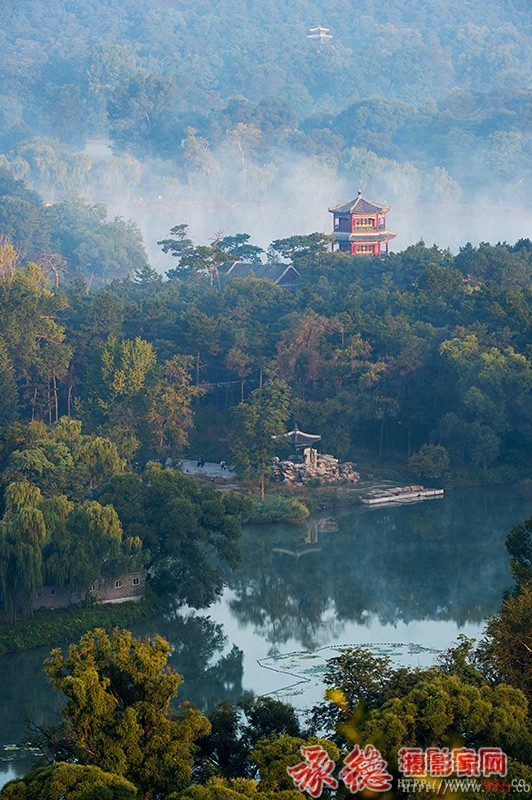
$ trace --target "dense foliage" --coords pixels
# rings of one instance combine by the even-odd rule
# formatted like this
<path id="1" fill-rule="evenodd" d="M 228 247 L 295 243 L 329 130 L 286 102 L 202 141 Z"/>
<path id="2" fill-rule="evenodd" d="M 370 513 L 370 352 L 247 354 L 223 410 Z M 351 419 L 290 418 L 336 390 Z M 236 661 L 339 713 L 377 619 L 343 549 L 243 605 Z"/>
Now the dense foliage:
<path id="1" fill-rule="evenodd" d="M 181 677 L 165 669 L 170 650 L 168 643 L 158 636 L 152 643 L 143 643 L 128 632 L 115 632 L 111 638 L 100 628 L 81 637 L 79 646 L 72 645 L 66 658 L 56 649 L 44 666 L 54 686 L 68 697 L 64 712 L 66 741 L 80 763 L 97 766 L 131 780 L 146 796 L 157 798 L 188 785 L 192 777 L 193 745 L 195 740 L 209 731 L 209 723 L 198 710 L 187 708 L 177 717 L 169 713 L 170 700 L 176 694 Z"/>
<path id="2" fill-rule="evenodd" d="M 296 291 L 286 291 L 257 278 L 227 281 L 222 272 L 220 289 L 196 272 L 164 281 L 150 271 L 88 295 L 75 283 L 54 295 L 42 286 L 33 290 L 39 302 L 55 303 L 56 346 L 40 370 L 18 383 L 19 404 L 11 381 L 11 415 L 40 412 L 48 420 L 76 408 L 90 430 L 112 437 L 124 457 L 180 455 L 192 429 L 192 404 L 198 412 L 193 440 L 215 457 L 226 455 L 222 437 L 231 428 L 227 409 L 250 395 L 236 411 L 237 426 L 228 443 L 244 472 L 248 461 L 264 462 L 280 422 L 295 420 L 302 429 L 315 429 L 323 435 L 324 448 L 347 458 L 365 448 L 374 456 L 398 455 L 405 460 L 422 447 L 411 468 L 432 479 L 467 470 L 487 472 L 491 467 L 517 468 L 525 459 L 530 440 L 530 367 L 526 351 L 530 315 L 529 304 L 530 244 L 466 247 L 456 256 L 421 243 L 383 261 L 326 252 L 326 239 L 316 236 L 273 242 L 273 248 L 291 257 L 301 274 Z M 10 380 L 14 360 L 22 361 L 18 374 L 24 375 L 24 349 L 18 346 L 20 333 L 6 329 L 5 380 Z M 266 396 L 284 381 L 293 399 L 277 395 L 267 424 Z M 39 281 L 39 272 L 15 271 L 16 281 Z M 254 390 L 274 374 L 281 383 L 265 384 L 264 394 Z M 259 429 L 266 432 L 267 450 L 262 449 Z M 28 341 L 28 361 L 33 355 Z"/>
<path id="3" fill-rule="evenodd" d="M 168 0 L 155 6 L 147 0 L 53 0 L 37 0 L 20 9 L 19 0 L 5 0 L 1 24 L 0 72 L 3 76 L 0 151 L 17 176 L 40 188 L 50 202 L 77 194 L 99 201 L 116 200 L 121 209 L 134 198 L 138 215 L 144 216 L 146 199 L 156 203 L 164 197 L 271 202 L 291 191 L 285 181 L 287 169 L 301 196 L 318 184 L 311 173 L 321 173 L 325 183 L 347 175 L 391 201 L 442 205 L 444 214 L 456 214 L 463 199 L 470 204 L 466 215 L 475 217 L 479 203 L 496 206 L 501 200 L 518 209 L 529 198 L 530 150 L 527 146 L 530 101 L 526 2 L 484 2 L 481 17 L 476 2 L 462 3 L 458 14 L 439 0 L 398 2 L 360 9 L 326 0 L 310 16 L 307 2 L 292 2 L 288 19 L 283 3 L 231 0 L 216 3 Z M 100 220 L 99 231 L 90 236 L 90 253 L 83 245 L 70 248 L 74 267 L 91 264 L 95 252 L 102 258 L 102 277 L 108 277 L 118 266 L 115 255 L 137 253 L 135 235 L 122 224 L 113 250 L 102 257 L 107 225 Z M 55 238 L 65 243 L 72 216 L 97 219 L 100 212 L 75 203 L 50 210 L 63 218 Z M 334 38 L 325 46 L 307 37 L 311 26 L 328 25 Z M 89 138 L 111 142 L 113 154 L 102 155 L 83 148 Z"/>
<path id="4" fill-rule="evenodd" d="M 321 435 L 324 449 L 346 459 L 393 462 L 420 479 L 442 483 L 507 480 L 523 475 L 532 443 L 530 344 L 530 242 L 464 245 L 457 254 L 420 242 L 383 260 L 331 253 L 331 237 L 314 232 L 305 211 L 354 180 L 372 196 L 401 204 L 411 218 L 428 211 L 442 226 L 459 225 L 462 243 L 482 217 L 479 207 L 518 218 L 530 196 L 527 3 L 489 1 L 452 7 L 435 0 L 361 7 L 324 0 L 309 19 L 308 3 L 267 0 L 163 0 L 3 0 L 0 35 L 0 614 L 5 621 L 28 616 L 43 584 L 57 585 L 88 605 L 94 579 L 146 569 L 150 590 L 174 604 L 203 607 L 214 601 L 237 557 L 241 521 L 304 517 L 308 509 L 296 500 L 273 497 L 260 503 L 183 475 L 178 463 L 185 454 L 229 461 L 264 496 L 272 458 L 292 424 Z M 314 708 L 305 730 L 292 709 L 267 698 L 219 706 L 207 716 L 187 705 L 171 710 L 181 677 L 166 665 L 172 648 L 162 637 L 142 643 L 126 631 L 86 633 L 66 656 L 54 650 L 45 670 L 66 699 L 62 727 L 41 730 L 51 763 L 1 791 L 8 800 L 193 800 L 300 797 L 285 769 L 299 760 L 301 745 L 319 743 L 335 761 L 359 740 L 377 742 L 395 775 L 399 746 L 503 746 L 510 758 L 509 777 L 530 779 L 531 525 L 530 521 L 514 528 L 507 541 L 516 585 L 488 626 L 479 649 L 464 639 L 429 671 L 400 669 L 359 649 L 346 651 L 328 664 L 329 701 Z M 211 241 L 198 243 L 178 217 L 160 229 L 178 197 L 188 219 L 197 213 L 209 225 L 216 207 L 245 209 L 266 238 L 271 216 L 291 214 L 295 196 L 302 221 L 289 238 L 255 244 L 246 232 L 210 231 Z M 217 625 L 190 617 L 179 630 L 177 657 L 204 665 L 226 643 Z M 290 291 L 254 277 L 232 280 L 226 272 L 236 258 L 258 265 L 265 259 L 293 264 L 300 276 Z M 211 683 L 238 697 L 243 655 L 235 647 L 205 672 Z M 138 225 L 109 213 L 101 202 L 144 221 L 151 255 L 159 244 L 171 267 L 164 277 L 150 267 Z M 14 632 L 17 645 L 51 639 L 49 617 L 39 616 Z M 309 27 L 326 23 L 334 37 L 326 44 L 308 38 Z M 304 572 L 308 599 L 317 610 L 323 597 Z M 72 614 L 76 632 L 97 611 Z M 184 642 L 192 629 L 201 643 L 186 654 Z M 348 572 L 335 586 L 335 598 L 347 594 Z M 234 596 L 258 590 L 252 578 Z"/>
<path id="5" fill-rule="evenodd" d="M 50 422 L 76 410 L 90 432 L 110 436 L 130 463 L 136 458 L 179 456 L 186 448 L 193 426 L 192 409 L 195 404 L 212 455 L 224 455 L 222 437 L 230 422 L 227 409 L 273 374 L 282 382 L 271 382 L 237 408 L 231 446 L 238 464 L 265 462 L 271 450 L 271 439 L 292 416 L 302 428 L 319 429 L 326 446 L 342 456 L 352 455 L 354 442 L 378 455 L 401 451 L 406 459 L 421 447 L 410 466 L 423 477 L 436 478 L 465 469 L 486 470 L 495 465 L 520 465 L 530 443 L 530 367 L 526 351 L 530 315 L 529 306 L 530 243 L 463 248 L 457 256 L 421 243 L 383 261 L 326 252 L 326 238 L 314 235 L 273 242 L 275 251 L 291 257 L 301 274 L 296 291 L 287 292 L 266 281 L 251 278 L 227 281 L 222 272 L 220 289 L 196 272 L 164 281 L 146 268 L 133 280 L 126 280 L 89 294 L 78 281 L 51 292 L 41 267 L 8 263 L 0 280 L 2 313 L 1 372 L 5 400 L 2 411 L 4 424 L 29 416 Z M 281 384 L 291 389 L 292 399 L 278 394 Z M 3 245 L 5 260 L 10 256 L 10 245 Z M 218 417 L 217 433 L 208 426 Z M 259 442 L 266 433 L 267 450 Z"/>
<path id="6" fill-rule="evenodd" d="M 197 246 L 189 239 L 186 225 L 177 225 L 162 245 L 174 251 L 178 264 L 165 279 L 142 263 L 134 276 L 91 291 L 82 279 L 55 280 L 62 267 L 44 252 L 33 261 L 21 259 L 7 237 L 0 243 L 0 378 L 3 395 L 0 432 L 0 478 L 5 494 L 2 502 L 0 603 L 11 616 L 29 608 L 30 600 L 44 582 L 56 583 L 84 597 L 96 576 L 148 565 L 155 590 L 197 607 L 209 603 L 222 586 L 224 566 L 236 563 L 239 521 L 251 513 L 245 502 L 156 465 L 140 467 L 155 458 L 170 467 L 191 449 L 217 460 L 231 458 L 241 475 L 260 481 L 262 498 L 272 456 L 283 451 L 283 431 L 294 424 L 322 435 L 323 447 L 343 458 L 389 459 L 409 467 L 415 477 L 437 482 L 505 479 L 522 474 L 530 447 L 530 363 L 528 359 L 530 243 L 466 246 L 456 255 L 420 243 L 384 260 L 330 253 L 328 237 L 316 234 L 272 241 L 268 257 L 292 261 L 300 276 L 292 291 L 253 277 L 230 280 L 225 272 L 240 247 L 253 259 L 261 256 L 245 233 Z M 19 195 L 29 191 L 16 183 Z"/>

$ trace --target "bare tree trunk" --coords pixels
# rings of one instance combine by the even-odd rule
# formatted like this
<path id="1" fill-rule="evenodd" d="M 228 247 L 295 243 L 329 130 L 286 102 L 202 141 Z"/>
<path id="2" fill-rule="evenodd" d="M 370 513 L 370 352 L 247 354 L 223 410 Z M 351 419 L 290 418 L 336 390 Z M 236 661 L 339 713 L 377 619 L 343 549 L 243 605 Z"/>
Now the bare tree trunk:
<path id="1" fill-rule="evenodd" d="M 57 379 L 55 374 L 55 372 L 53 376 L 54 398 L 55 421 L 56 422 L 58 422 L 59 417 L 58 404 L 58 400 Z"/>
<path id="2" fill-rule="evenodd" d="M 72 383 L 70 384 L 69 384 L 67 400 L 67 414 L 70 418 L 72 414 L 72 395 L 73 387 Z"/>

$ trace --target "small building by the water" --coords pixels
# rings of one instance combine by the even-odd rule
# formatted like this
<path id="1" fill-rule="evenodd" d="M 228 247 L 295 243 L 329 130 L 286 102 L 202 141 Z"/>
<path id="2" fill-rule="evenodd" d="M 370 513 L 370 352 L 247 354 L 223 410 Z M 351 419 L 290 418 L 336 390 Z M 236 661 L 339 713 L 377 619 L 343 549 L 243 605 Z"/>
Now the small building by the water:
<path id="1" fill-rule="evenodd" d="M 126 575 L 110 578 L 100 576 L 92 584 L 88 594 L 97 602 L 106 603 L 117 603 L 130 601 L 139 602 L 144 595 L 146 583 L 146 573 L 143 569 Z M 80 603 L 84 598 L 78 593 L 72 592 L 67 588 L 56 585 L 45 585 L 36 592 L 32 599 L 32 609 L 44 608 L 51 609 L 63 608 Z"/>

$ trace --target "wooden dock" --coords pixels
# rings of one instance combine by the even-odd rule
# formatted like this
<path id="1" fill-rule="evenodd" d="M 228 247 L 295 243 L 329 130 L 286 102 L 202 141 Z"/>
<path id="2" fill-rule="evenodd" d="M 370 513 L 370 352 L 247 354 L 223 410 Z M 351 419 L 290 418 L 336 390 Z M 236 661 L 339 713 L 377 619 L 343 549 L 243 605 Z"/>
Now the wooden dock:
<path id="1" fill-rule="evenodd" d="M 373 506 L 394 503 L 406 503 L 417 502 L 421 500 L 442 497 L 444 494 L 444 489 L 426 488 L 420 485 L 414 485 L 416 486 L 398 487 L 382 490 L 374 490 L 365 497 L 361 497 L 361 501 L 364 505 Z"/>

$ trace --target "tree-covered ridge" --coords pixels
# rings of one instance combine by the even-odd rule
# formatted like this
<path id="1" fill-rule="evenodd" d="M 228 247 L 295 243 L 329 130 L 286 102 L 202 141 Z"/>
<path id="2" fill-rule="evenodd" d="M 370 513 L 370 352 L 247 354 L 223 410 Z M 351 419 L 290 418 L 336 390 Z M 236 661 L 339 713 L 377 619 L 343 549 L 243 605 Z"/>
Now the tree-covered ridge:
<path id="1" fill-rule="evenodd" d="M 220 238 L 208 245 L 194 245 L 184 226 L 175 226 L 172 238 L 163 242 L 177 258 L 166 280 L 145 265 L 130 277 L 93 291 L 80 279 L 56 278 L 41 258 L 26 264 L 6 238 L 2 245 L 0 361 L 3 398 L 0 443 L 4 515 L 0 533 L 4 567 L 0 586 L 2 607 L 13 616 L 29 608 L 31 596 L 47 581 L 56 582 L 83 596 L 98 575 L 146 564 L 156 593 L 199 607 L 210 603 L 223 586 L 225 566 L 235 564 L 240 520 L 249 515 L 249 505 L 232 494 L 223 496 L 210 485 L 198 487 L 191 478 L 152 463 L 139 474 L 132 470 L 154 458 L 171 465 L 188 452 L 233 461 L 241 475 L 260 479 L 263 494 L 272 458 L 285 429 L 294 424 L 321 434 L 325 450 L 349 459 L 390 460 L 409 466 L 415 476 L 437 482 L 505 479 L 523 475 L 530 446 L 529 280 L 530 241 L 463 248 L 457 256 L 420 243 L 384 260 L 330 253 L 328 237 L 319 234 L 272 241 L 269 258 L 291 261 L 301 275 L 292 291 L 252 277 L 231 280 L 226 270 L 240 247 L 258 259 L 262 255 L 245 234 Z"/>
<path id="2" fill-rule="evenodd" d="M 526 3 L 488 3 L 479 11 L 476 2 L 461 4 L 459 15 L 437 0 L 354 10 L 347 4 L 324 2 L 309 15 L 308 3 L 292 3 L 288 20 L 283 4 L 228 1 L 215 4 L 126 2 L 57 2 L 35 2 L 21 10 L 19 3 L 6 2 L 0 63 L 4 101 L 0 124 L 0 148 L 14 172 L 45 191 L 47 199 L 79 192 L 101 200 L 119 193 L 122 201 L 135 190 L 143 198 L 177 190 L 180 195 L 254 199 L 283 193 L 282 175 L 294 157 L 316 159 L 313 169 L 334 169 L 338 179 L 352 172 L 359 182 L 392 201 L 403 195 L 411 201 L 456 204 L 462 199 L 490 202 L 496 194 L 519 205 L 528 197 L 530 106 Z M 116 158 L 103 162 L 82 151 L 88 137 L 110 139 Z M 314 24 L 327 24 L 335 36 L 331 45 L 322 47 L 306 37 Z"/>
<path id="3" fill-rule="evenodd" d="M 530 243 L 466 246 L 456 255 L 420 243 L 384 260 L 330 253 L 328 238 L 318 234 L 273 241 L 268 257 L 291 260 L 301 274 L 294 291 L 286 291 L 262 279 L 229 280 L 225 274 L 238 247 L 260 256 L 243 234 L 197 247 L 186 235 L 186 226 L 176 226 L 181 238 L 162 241 L 178 258 L 166 281 L 145 265 L 131 278 L 90 293 L 80 280 L 62 280 L 52 291 L 45 261 L 21 266 L 10 244 L 2 245 L 4 272 L 0 278 L 2 322 L 0 351 L 5 402 L 2 411 L 4 425 L 22 417 L 54 422 L 64 413 L 82 418 L 87 433 L 110 437 L 128 461 L 182 456 L 191 440 L 200 448 L 203 435 L 212 456 L 223 458 L 231 408 L 273 375 L 286 383 L 292 397 L 280 417 L 296 419 L 302 428 L 319 428 L 325 447 L 344 457 L 356 457 L 356 448 L 364 448 L 376 456 L 395 453 L 406 459 L 423 444 L 425 457 L 417 460 L 419 472 L 446 449 L 439 462 L 455 471 L 524 464 L 530 429 L 529 411 L 530 369 L 527 353 L 530 319 Z M 209 434 L 212 419 L 219 419 L 219 429 Z M 236 452 L 236 439 L 227 445 Z"/>
<path id="4" fill-rule="evenodd" d="M 0 228 L 2 232 L 2 245 L 13 243 L 21 257 L 37 262 L 46 276 L 52 276 L 56 285 L 61 281 L 78 277 L 86 278 L 89 285 L 106 283 L 117 277 L 124 277 L 136 269 L 147 267 L 147 260 L 140 231 L 135 224 L 118 217 L 108 221 L 106 209 L 100 205 L 91 205 L 82 199 L 74 197 L 56 204 L 44 203 L 38 194 L 28 189 L 23 181 L 15 179 L 10 171 L 0 163 Z M 4 276 L 9 269 L 17 265 L 16 253 L 2 249 L 2 272 Z M 43 168 L 45 164 L 44 158 L 38 162 Z M 50 174 L 49 178 L 52 182 L 57 179 Z"/>
<path id="5" fill-rule="evenodd" d="M 198 96 L 205 96 L 213 108 L 220 97 L 243 95 L 254 101 L 280 94 L 305 107 L 325 96 L 343 105 L 352 95 L 385 94 L 394 98 L 438 96 L 453 86 L 469 88 L 526 84 L 526 3 L 483 3 L 481 20 L 476 2 L 462 3 L 459 16 L 439 0 L 387 3 L 385 7 L 352 10 L 350 6 L 324 1 L 311 10 L 300 0 L 292 3 L 288 19 L 281 4 L 226 0 L 217 4 L 168 1 L 154 6 L 144 0 L 75 2 L 59 0 L 47 4 L 38 2 L 23 10 L 15 0 L 7 0 L 4 11 L 5 41 L 2 67 L 8 77 L 7 88 L 15 91 L 23 81 L 26 96 L 47 86 L 50 114 L 59 113 L 63 104 L 77 104 L 85 119 L 98 110 L 98 102 L 116 87 L 116 72 L 125 83 L 132 73 L 161 81 L 171 75 L 171 86 L 188 87 L 179 99 L 180 107 L 195 111 L 202 107 Z M 329 25 L 334 36 L 334 47 L 320 48 L 305 38 L 311 25 Z M 347 76 L 356 63 L 356 83 L 336 80 L 341 73 Z M 17 71 L 12 66 L 15 51 L 20 65 Z M 56 80 L 68 70 L 69 82 Z M 374 45 L 367 46 L 370 35 Z"/>

